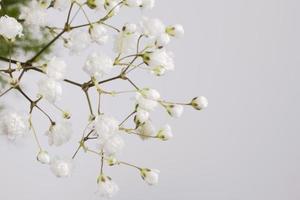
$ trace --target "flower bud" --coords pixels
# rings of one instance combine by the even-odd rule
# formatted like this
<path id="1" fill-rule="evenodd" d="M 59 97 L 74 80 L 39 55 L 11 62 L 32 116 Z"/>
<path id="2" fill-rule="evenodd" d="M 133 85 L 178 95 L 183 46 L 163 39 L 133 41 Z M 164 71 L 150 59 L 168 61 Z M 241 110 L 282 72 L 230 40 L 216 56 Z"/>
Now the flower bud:
<path id="1" fill-rule="evenodd" d="M 166 141 L 172 139 L 173 137 L 172 131 L 170 125 L 166 125 L 161 129 L 160 129 L 157 135 L 158 138 L 164 141 Z"/>
<path id="2" fill-rule="evenodd" d="M 143 89 L 139 91 L 140 93 L 141 94 L 142 94 L 144 98 L 156 101 L 160 99 L 160 95 L 158 91 L 154 89 L 146 88 Z"/>
<path id="3" fill-rule="evenodd" d="M 53 173 L 56 177 L 69 177 L 71 174 L 72 166 L 71 162 L 57 157 L 51 161 L 51 169 Z"/>
<path id="4" fill-rule="evenodd" d="M 47 151 L 40 151 L 37 156 L 37 159 L 40 163 L 45 164 L 49 164 L 51 159 L 50 158 L 50 157 Z"/>
<path id="5" fill-rule="evenodd" d="M 156 185 L 158 183 L 159 175 L 160 171 L 155 169 L 151 169 L 145 168 L 140 170 L 141 174 L 142 177 L 144 181 L 150 185 Z"/>
<path id="6" fill-rule="evenodd" d="M 182 25 L 178 24 L 172 26 L 170 26 L 166 28 L 166 33 L 170 35 L 171 36 L 179 38 L 183 36 L 184 34 L 184 29 Z"/>
<path id="7" fill-rule="evenodd" d="M 117 159 L 113 156 L 110 156 L 107 160 L 107 162 L 109 166 L 113 166 L 117 164 L 118 164 L 118 163 Z"/>
<path id="8" fill-rule="evenodd" d="M 168 112 L 170 116 L 177 118 L 181 117 L 182 113 L 183 113 L 184 109 L 182 105 L 172 104 L 173 105 L 169 105 L 166 107 L 167 111 Z"/>
<path id="9" fill-rule="evenodd" d="M 196 109 L 197 110 L 201 110 L 208 107 L 208 101 L 206 97 L 202 96 L 198 97 L 195 97 L 192 101 L 191 103 L 192 107 Z"/>

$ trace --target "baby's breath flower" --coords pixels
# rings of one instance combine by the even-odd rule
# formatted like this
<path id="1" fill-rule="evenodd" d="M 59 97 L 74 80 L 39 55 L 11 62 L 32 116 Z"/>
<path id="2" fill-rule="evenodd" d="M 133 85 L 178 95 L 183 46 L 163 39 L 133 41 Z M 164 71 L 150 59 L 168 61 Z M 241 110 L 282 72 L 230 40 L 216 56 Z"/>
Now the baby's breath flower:
<path id="1" fill-rule="evenodd" d="M 139 91 L 141 95 L 145 98 L 156 101 L 160 99 L 160 95 L 158 91 L 154 89 L 149 88 L 145 88 Z"/>
<path id="2" fill-rule="evenodd" d="M 114 51 L 117 53 L 122 54 L 120 53 L 127 54 L 137 51 L 136 50 L 136 46 L 139 35 L 136 33 L 128 34 L 129 32 L 126 28 L 125 30 L 117 34 L 114 39 Z"/>
<path id="3" fill-rule="evenodd" d="M 118 185 L 109 177 L 104 175 L 100 175 L 98 178 L 98 187 L 97 194 L 101 197 L 105 198 L 109 198 L 113 197 L 117 192 L 118 194 L 119 189 Z"/>
<path id="4" fill-rule="evenodd" d="M 101 141 L 105 141 L 115 135 L 119 129 L 119 122 L 115 119 L 112 117 L 105 115 L 98 115 L 95 120 L 94 123 L 94 127 L 96 131 L 99 136 L 99 140 Z"/>
<path id="5" fill-rule="evenodd" d="M 169 114 L 171 116 L 175 118 L 177 118 L 181 117 L 182 114 L 184 110 L 184 107 L 182 105 L 172 104 L 171 105 L 167 105 L 166 107 L 167 111 Z"/>
<path id="6" fill-rule="evenodd" d="M 49 164 L 51 160 L 49 155 L 47 151 L 44 151 L 42 150 L 38 153 L 37 158 L 37 159 L 40 163 L 45 164 Z"/>
<path id="7" fill-rule="evenodd" d="M 145 168 L 140 170 L 141 175 L 144 180 L 144 181 L 150 185 L 156 185 L 158 183 L 159 175 L 160 171 L 156 169 L 151 169 Z"/>
<path id="8" fill-rule="evenodd" d="M 46 72 L 49 77 L 55 80 L 60 80 L 64 79 L 66 71 L 67 66 L 64 60 L 62 60 L 56 57 L 52 57 L 48 63 L 46 65 Z"/>
<path id="9" fill-rule="evenodd" d="M 62 93 L 62 87 L 60 83 L 56 80 L 51 78 L 45 78 L 41 80 L 38 83 L 39 90 L 38 93 L 40 95 L 45 99 L 51 103 L 55 103 L 56 101 L 61 99 Z"/>
<path id="10" fill-rule="evenodd" d="M 5 110 L 6 111 L 2 111 L 0 117 L 0 135 L 6 135 L 9 140 L 14 140 L 20 137 L 21 137 L 25 136 L 28 132 L 29 128 L 29 124 L 28 121 L 25 116 L 13 111 Z"/>
<path id="11" fill-rule="evenodd" d="M 149 112 L 154 110 L 158 105 L 158 102 L 155 100 L 145 98 L 142 94 L 138 93 L 137 92 L 136 97 L 137 104 L 139 108 Z"/>
<path id="12" fill-rule="evenodd" d="M 84 71 L 92 77 L 96 78 L 97 80 L 101 79 L 104 75 L 108 75 L 112 69 L 113 67 L 113 60 L 109 57 L 106 55 L 102 53 L 92 53 L 87 59 L 85 64 L 83 68 Z"/>
<path id="13" fill-rule="evenodd" d="M 86 49 L 88 46 L 90 41 L 90 37 L 88 33 L 84 31 L 72 31 L 66 39 L 64 45 L 66 48 L 70 49 L 71 53 L 77 54 L 82 51 Z"/>
<path id="14" fill-rule="evenodd" d="M 145 17 L 144 17 L 141 22 L 141 27 L 143 31 L 143 35 L 144 34 L 150 37 L 152 37 L 151 38 L 160 36 L 161 34 L 165 32 L 165 26 L 162 22 L 161 20 L 157 19 L 156 18 L 152 19 Z"/>
<path id="15" fill-rule="evenodd" d="M 182 25 L 178 24 L 172 26 L 170 26 L 166 28 L 166 33 L 170 35 L 171 36 L 179 38 L 183 36 L 184 34 L 184 29 Z"/>
<path id="16" fill-rule="evenodd" d="M 166 125 L 161 129 L 159 131 L 157 135 L 157 137 L 161 139 L 162 140 L 166 141 L 172 139 L 173 137 L 171 126 L 167 124 L 168 125 Z"/>
<path id="17" fill-rule="evenodd" d="M 90 27 L 89 31 L 92 41 L 96 42 L 101 45 L 105 44 L 107 41 L 109 37 L 107 34 L 107 30 L 104 25 L 100 24 L 95 24 Z"/>
<path id="18" fill-rule="evenodd" d="M 140 135 L 141 139 L 145 140 L 150 138 L 151 137 L 155 137 L 156 135 L 155 127 L 154 126 L 151 121 L 147 120 L 149 121 L 147 121 L 141 125 L 138 129 L 138 131 Z"/>
<path id="19" fill-rule="evenodd" d="M 129 35 L 136 33 L 137 29 L 137 25 L 133 23 L 127 23 L 123 26 L 122 30 L 124 34 Z"/>
<path id="20" fill-rule="evenodd" d="M 50 168 L 51 170 L 55 176 L 59 178 L 64 177 L 69 177 L 71 174 L 72 169 L 72 165 L 71 161 L 57 157 L 56 157 L 51 161 Z"/>
<path id="21" fill-rule="evenodd" d="M 120 136 L 116 135 L 115 135 L 105 140 L 99 140 L 99 149 L 102 150 L 105 155 L 110 156 L 115 154 L 119 152 L 123 149 L 125 145 L 124 141 Z"/>
<path id="22" fill-rule="evenodd" d="M 51 125 L 50 129 L 45 133 L 48 137 L 49 146 L 50 145 L 60 146 L 66 143 L 71 139 L 72 133 L 72 126 L 70 122 L 66 120 L 63 120 L 59 122 L 54 124 L 55 125 Z"/>
<path id="23" fill-rule="evenodd" d="M 29 26 L 37 26 L 35 27 L 45 26 L 47 23 L 47 16 L 46 9 L 40 6 L 38 2 L 36 1 L 30 1 L 28 5 L 29 6 L 22 6 L 21 8 L 21 12 L 19 18 L 20 19 L 25 21 L 24 23 Z"/>
<path id="24" fill-rule="evenodd" d="M 135 120 L 139 123 L 143 123 L 147 121 L 149 119 L 150 115 L 151 114 L 147 111 L 140 108 L 138 108 L 137 111 Z"/>
<path id="25" fill-rule="evenodd" d="M 5 16 L 0 17 L 0 35 L 1 35 L 5 38 L 9 40 L 15 40 L 16 37 L 20 37 L 23 36 L 22 31 L 23 31 L 23 27 L 22 26 L 15 18 L 5 15 Z"/>
<path id="26" fill-rule="evenodd" d="M 196 110 L 200 110 L 204 109 L 208 107 L 208 101 L 206 97 L 202 96 L 198 97 L 197 97 L 193 99 L 191 103 L 192 107 L 196 109 Z"/>

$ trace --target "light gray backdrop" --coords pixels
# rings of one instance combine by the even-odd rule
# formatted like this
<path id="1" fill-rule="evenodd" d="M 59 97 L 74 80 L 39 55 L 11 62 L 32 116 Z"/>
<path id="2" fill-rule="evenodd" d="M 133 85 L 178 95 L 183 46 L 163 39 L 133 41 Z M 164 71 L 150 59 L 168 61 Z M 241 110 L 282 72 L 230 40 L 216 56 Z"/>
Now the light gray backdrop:
<path id="1" fill-rule="evenodd" d="M 201 113 L 188 108 L 180 120 L 171 120 L 175 136 L 174 140 L 164 143 L 155 141 L 143 142 L 134 137 L 126 137 L 126 148 L 120 158 L 136 164 L 162 170 L 159 186 L 149 188 L 140 178 L 135 170 L 125 167 L 106 168 L 106 172 L 120 185 L 121 192 L 114 198 L 120 200 L 178 200 L 182 199 L 229 200 L 300 200 L 300 192 L 299 110 L 299 72 L 300 57 L 299 0 L 184 0 L 158 0 L 156 8 L 151 12 L 146 12 L 145 15 L 158 17 L 164 20 L 167 24 L 180 23 L 184 25 L 186 32 L 185 38 L 172 42 L 171 47 L 176 55 L 177 70 L 162 79 L 158 79 L 144 73 L 136 73 L 132 78 L 140 85 L 144 85 L 159 89 L 163 97 L 178 101 L 184 101 L 198 95 L 206 95 L 209 100 L 209 108 Z M 76 170 L 70 179 L 57 179 L 50 173 L 48 168 L 34 161 L 36 150 L 34 142 L 29 138 L 16 144 L 8 144 L 2 137 L 0 149 L 0 200 L 74 200 L 91 199 L 96 187 L 96 178 L 100 162 L 94 157 L 80 153 L 76 162 Z M 78 89 L 66 86 L 66 94 L 60 105 L 73 111 L 73 117 L 75 134 L 71 143 L 60 150 L 55 148 L 49 150 L 52 154 L 63 151 L 62 155 L 71 156 L 86 121 L 88 111 L 84 97 Z M 116 98 L 105 98 L 105 110 L 121 120 L 130 110 L 128 103 L 133 104 L 133 100 L 126 101 L 130 96 L 120 98 L 122 103 L 114 104 L 120 101 Z M 34 116 L 43 144 L 47 144 L 46 137 L 42 135 L 46 127 L 45 119 L 39 115 Z M 68 62 L 71 68 L 79 69 L 86 56 L 80 58 L 69 57 Z M 169 119 L 160 108 L 154 121 L 160 126 Z M 134 21 L 141 14 L 136 10 L 137 15 L 127 13 L 116 22 Z M 75 70 L 68 75 L 75 80 L 86 80 L 86 76 L 81 74 L 80 70 Z M 6 100 L 15 99 L 20 96 L 6 97 Z M 115 86 L 125 87 L 125 83 L 121 82 Z M 18 103 L 18 107 L 22 107 L 25 103 Z"/>

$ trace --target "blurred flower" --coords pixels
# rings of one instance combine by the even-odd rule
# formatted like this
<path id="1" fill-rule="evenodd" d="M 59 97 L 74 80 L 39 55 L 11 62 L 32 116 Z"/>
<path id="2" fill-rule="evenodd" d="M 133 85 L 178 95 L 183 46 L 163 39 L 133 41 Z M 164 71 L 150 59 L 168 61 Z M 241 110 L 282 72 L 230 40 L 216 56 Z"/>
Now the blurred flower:
<path id="1" fill-rule="evenodd" d="M 48 139 L 49 145 L 51 145 L 60 146 L 66 143 L 71 139 L 72 133 L 72 127 L 71 123 L 67 120 L 63 120 L 57 123 L 56 123 L 50 127 L 50 128 L 46 133 L 47 137 L 48 135 Z"/>
<path id="2" fill-rule="evenodd" d="M 18 35 L 20 38 L 23 34 L 22 33 L 23 29 L 22 25 L 14 18 L 6 15 L 1 17 L 0 18 L 0 35 L 1 35 L 5 38 L 9 40 L 15 40 L 15 39 Z"/>

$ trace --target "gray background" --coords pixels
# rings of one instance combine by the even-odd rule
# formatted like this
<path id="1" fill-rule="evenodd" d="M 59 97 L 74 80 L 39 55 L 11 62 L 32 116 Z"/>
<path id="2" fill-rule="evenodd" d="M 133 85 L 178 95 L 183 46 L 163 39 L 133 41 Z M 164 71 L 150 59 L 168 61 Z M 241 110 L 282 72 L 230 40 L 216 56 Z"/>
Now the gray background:
<path id="1" fill-rule="evenodd" d="M 105 168 L 106 172 L 119 184 L 121 191 L 115 198 L 121 200 L 137 199 L 150 200 L 154 199 L 165 200 L 194 199 L 217 200 L 298 200 L 300 196 L 300 177 L 299 124 L 298 120 L 300 108 L 299 80 L 298 76 L 300 59 L 299 55 L 299 1 L 295 0 L 193 0 L 178 1 L 158 0 L 156 9 L 144 15 L 159 17 L 169 24 L 178 22 L 184 25 L 186 32 L 186 38 L 172 42 L 171 49 L 175 51 L 177 68 L 175 72 L 169 74 L 161 80 L 143 73 L 136 73 L 132 78 L 140 85 L 144 85 L 159 89 L 163 97 L 178 101 L 184 101 L 198 95 L 206 95 L 209 99 L 209 108 L 201 113 L 187 108 L 182 118 L 178 120 L 171 119 L 175 137 L 172 141 L 165 143 L 154 141 L 143 142 L 132 136 L 124 136 L 127 145 L 120 158 L 129 162 L 161 170 L 160 184 L 155 187 L 148 187 L 140 178 L 135 170 L 125 167 Z M 94 157 L 80 153 L 76 161 L 76 170 L 70 179 L 57 179 L 50 173 L 48 168 L 35 162 L 36 149 L 33 140 L 29 138 L 12 145 L 1 138 L 0 155 L 0 199 L 27 200 L 61 200 L 70 199 L 74 200 L 91 199 L 96 187 L 96 178 L 99 168 L 99 161 Z M 85 123 L 88 113 L 84 96 L 75 88 L 65 86 L 66 94 L 60 105 L 73 111 L 73 118 L 75 134 L 71 143 L 61 149 L 51 148 L 50 153 L 61 152 L 66 156 L 71 156 Z M 106 98 L 104 110 L 121 120 L 130 110 L 126 96 L 119 98 Z M 43 134 L 46 128 L 45 119 L 38 114 L 34 118 L 44 145 L 48 142 Z M 159 126 L 168 121 L 163 109 L 158 109 L 154 120 Z M 68 62 L 71 67 L 80 69 L 85 57 L 79 58 L 70 57 Z M 87 80 L 78 69 L 69 74 L 69 78 Z M 120 23 L 127 19 L 136 19 L 136 16 L 125 10 L 123 17 L 119 18 Z M 5 97 L 12 102 L 19 96 Z M 127 87 L 123 81 L 114 86 Z M 17 105 L 22 108 L 23 102 Z M 134 100 L 129 100 L 131 106 Z"/>

